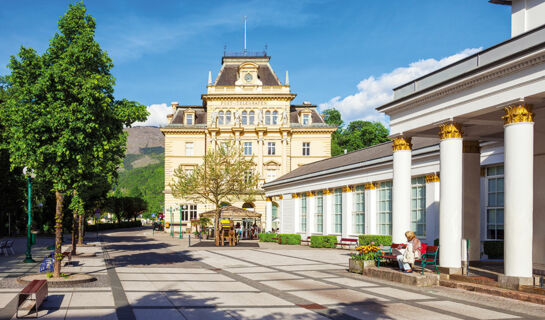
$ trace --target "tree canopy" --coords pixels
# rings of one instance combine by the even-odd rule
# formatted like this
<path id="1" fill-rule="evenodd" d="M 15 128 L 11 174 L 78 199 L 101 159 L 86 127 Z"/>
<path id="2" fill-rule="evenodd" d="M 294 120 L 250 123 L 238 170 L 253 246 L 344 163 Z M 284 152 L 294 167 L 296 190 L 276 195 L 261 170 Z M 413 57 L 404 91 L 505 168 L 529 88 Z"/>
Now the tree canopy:
<path id="1" fill-rule="evenodd" d="M 331 153 L 333 157 L 344 153 L 344 149 L 348 152 L 357 150 L 381 143 L 391 141 L 388 137 L 389 131 L 382 123 L 359 120 L 352 121 L 345 127 L 339 111 L 335 109 L 328 109 L 324 111 L 324 120 L 327 124 L 338 126 L 338 129 L 332 134 Z"/>

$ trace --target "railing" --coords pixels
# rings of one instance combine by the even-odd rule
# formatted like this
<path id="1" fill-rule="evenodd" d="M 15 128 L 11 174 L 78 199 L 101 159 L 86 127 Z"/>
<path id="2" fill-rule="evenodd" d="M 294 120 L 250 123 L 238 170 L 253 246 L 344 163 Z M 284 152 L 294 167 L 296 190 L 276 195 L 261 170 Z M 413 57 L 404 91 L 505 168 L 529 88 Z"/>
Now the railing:
<path id="1" fill-rule="evenodd" d="M 234 52 L 230 52 L 224 51 L 224 57 L 242 57 L 246 56 L 253 57 L 261 57 L 261 56 L 265 57 L 267 56 L 267 52 L 265 51 L 254 51 Z"/>

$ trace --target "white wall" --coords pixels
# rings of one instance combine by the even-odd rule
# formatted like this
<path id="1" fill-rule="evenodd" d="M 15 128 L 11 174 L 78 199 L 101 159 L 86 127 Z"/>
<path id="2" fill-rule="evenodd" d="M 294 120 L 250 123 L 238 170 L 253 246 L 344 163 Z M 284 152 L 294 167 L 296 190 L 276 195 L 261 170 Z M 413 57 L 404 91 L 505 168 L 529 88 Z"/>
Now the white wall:
<path id="1" fill-rule="evenodd" d="M 512 37 L 514 37 L 525 32 L 545 24 L 545 0 L 512 0 L 512 15 L 511 20 L 512 28 Z"/>

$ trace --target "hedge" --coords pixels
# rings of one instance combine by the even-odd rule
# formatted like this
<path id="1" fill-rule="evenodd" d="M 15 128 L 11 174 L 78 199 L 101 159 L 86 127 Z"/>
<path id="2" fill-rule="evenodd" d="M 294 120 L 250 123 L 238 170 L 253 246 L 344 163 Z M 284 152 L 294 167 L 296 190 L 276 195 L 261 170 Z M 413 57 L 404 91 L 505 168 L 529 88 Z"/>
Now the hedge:
<path id="1" fill-rule="evenodd" d="M 301 243 L 301 235 L 299 234 L 278 234 L 278 243 L 280 244 L 297 245 Z"/>
<path id="2" fill-rule="evenodd" d="M 138 220 L 134 221 L 121 221 L 121 223 L 100 223 L 93 225 L 93 230 L 97 231 L 97 224 L 98 226 L 98 231 L 115 229 L 128 228 L 137 228 L 142 226 L 142 221 Z"/>
<path id="3" fill-rule="evenodd" d="M 335 243 L 337 243 L 337 237 L 334 235 L 312 235 L 310 238 L 310 247 L 317 248 L 334 248 L 336 247 Z"/>
<path id="4" fill-rule="evenodd" d="M 490 259 L 503 259 L 504 257 L 504 242 L 502 241 L 484 241 L 483 246 L 484 252 L 488 257 Z"/>
<path id="5" fill-rule="evenodd" d="M 390 235 L 359 235 L 359 245 L 368 245 L 372 243 L 370 242 L 374 242 L 375 245 L 380 246 L 378 245 L 390 246 L 392 243 L 392 236 Z"/>
<path id="6" fill-rule="evenodd" d="M 275 233 L 259 233 L 259 241 L 262 242 L 277 242 L 277 240 L 275 239 L 273 239 L 277 237 L 277 234 Z"/>

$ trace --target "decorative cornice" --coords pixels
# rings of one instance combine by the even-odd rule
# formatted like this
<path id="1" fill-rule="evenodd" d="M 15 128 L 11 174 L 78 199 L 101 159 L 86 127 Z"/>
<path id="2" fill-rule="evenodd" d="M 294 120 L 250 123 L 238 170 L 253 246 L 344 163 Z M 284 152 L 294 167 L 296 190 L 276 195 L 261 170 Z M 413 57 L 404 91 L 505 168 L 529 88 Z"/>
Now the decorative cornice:
<path id="1" fill-rule="evenodd" d="M 425 180 L 426 183 L 429 183 L 440 182 L 440 178 L 439 175 L 435 174 L 429 174 L 431 175 L 426 175 Z"/>
<path id="2" fill-rule="evenodd" d="M 480 145 L 479 141 L 471 140 L 464 140 L 463 143 L 463 153 L 480 153 Z"/>
<path id="3" fill-rule="evenodd" d="M 392 143 L 393 151 L 408 150 L 410 151 L 412 148 L 411 138 L 409 137 L 404 137 L 400 136 L 402 137 L 397 137 L 393 139 L 393 145 Z"/>
<path id="4" fill-rule="evenodd" d="M 527 122 L 533 122 L 534 115 L 532 112 L 532 105 L 519 104 L 519 105 L 510 106 L 505 108 L 505 114 L 502 118 L 505 125 L 514 123 Z"/>
<path id="5" fill-rule="evenodd" d="M 364 185 L 364 189 L 367 190 L 372 190 L 376 189 L 376 185 L 372 183 L 368 183 Z"/>
<path id="6" fill-rule="evenodd" d="M 193 134 L 197 133 L 201 134 L 206 133 L 205 129 L 161 129 L 161 132 L 164 134 Z"/>
<path id="7" fill-rule="evenodd" d="M 440 139 L 462 138 L 463 131 L 461 129 L 461 124 L 450 122 L 451 123 L 444 124 L 440 126 L 440 130 L 439 135 Z"/>

